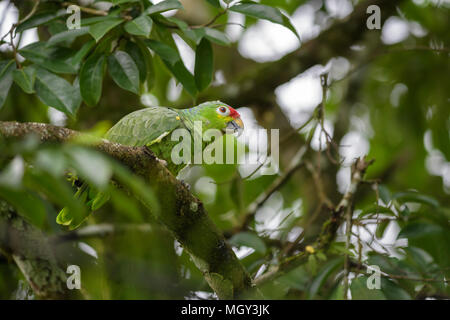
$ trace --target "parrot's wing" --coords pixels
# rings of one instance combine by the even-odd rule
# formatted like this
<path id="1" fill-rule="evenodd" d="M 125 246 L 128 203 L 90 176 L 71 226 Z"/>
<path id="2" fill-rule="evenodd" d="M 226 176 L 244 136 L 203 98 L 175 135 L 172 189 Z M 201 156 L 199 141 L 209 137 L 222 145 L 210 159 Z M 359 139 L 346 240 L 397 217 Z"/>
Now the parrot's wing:
<path id="1" fill-rule="evenodd" d="M 164 132 L 159 136 L 155 139 L 146 144 L 146 146 L 150 146 L 157 143 L 161 142 L 163 138 L 170 134 L 172 132 L 170 131 L 166 131 Z"/>
<path id="2" fill-rule="evenodd" d="M 131 146 L 149 146 L 160 141 L 175 129 L 184 127 L 178 113 L 171 109 L 163 107 L 149 107 L 129 114 L 123 118 L 108 131 L 105 137 L 110 141 Z"/>
<path id="3" fill-rule="evenodd" d="M 163 107 L 153 107 L 140 110 L 129 114 L 123 118 L 107 132 L 105 138 L 113 142 L 131 146 L 151 146 L 152 151 L 156 151 L 156 155 L 164 158 L 167 154 L 168 147 L 164 148 L 164 142 L 160 144 L 165 137 L 178 128 L 184 128 L 184 125 L 178 113 L 174 110 Z M 95 191 L 84 182 L 74 196 L 87 204 L 88 209 L 83 216 L 74 216 L 72 212 L 66 207 L 61 210 L 56 219 L 58 224 L 69 226 L 70 229 L 75 229 L 90 215 L 90 211 L 98 210 L 109 198 L 109 194 L 101 192 Z M 175 175 L 184 165 L 175 165 L 170 162 L 169 168 Z"/>

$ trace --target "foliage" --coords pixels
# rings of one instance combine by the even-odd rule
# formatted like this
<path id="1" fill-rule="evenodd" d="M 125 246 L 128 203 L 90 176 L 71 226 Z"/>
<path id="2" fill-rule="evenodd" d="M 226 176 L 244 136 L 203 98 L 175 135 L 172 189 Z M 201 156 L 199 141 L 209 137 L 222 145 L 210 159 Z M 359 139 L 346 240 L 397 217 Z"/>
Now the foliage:
<path id="1" fill-rule="evenodd" d="M 154 5 L 147 1 L 110 1 L 114 4 L 107 12 L 99 11 L 92 13 L 101 15 L 96 17 L 82 18 L 80 28 L 68 29 L 63 27 L 70 11 L 57 10 L 58 4 L 51 10 L 39 11 L 33 16 L 19 24 L 13 32 L 22 32 L 34 27 L 47 27 L 51 35 L 49 39 L 33 43 L 20 49 L 19 53 L 26 59 L 23 65 L 17 65 L 19 71 L 24 70 L 13 80 L 27 93 L 33 92 L 33 87 L 42 102 L 69 115 L 74 116 L 82 101 L 89 105 L 96 105 L 100 99 L 106 63 L 109 75 L 120 88 L 137 94 L 146 92 L 151 89 L 153 73 L 153 57 L 149 53 L 149 49 L 160 58 L 172 75 L 182 84 L 186 91 L 194 97 L 211 83 L 213 72 L 212 52 L 211 41 L 221 45 L 229 45 L 230 41 L 225 33 L 209 26 L 228 10 L 271 21 L 286 26 L 296 33 L 288 18 L 280 12 L 277 8 L 256 3 L 238 3 L 223 9 L 217 8 L 218 13 L 212 21 L 203 25 L 193 27 L 176 18 L 167 18 L 161 14 L 174 9 L 183 9 L 182 4 L 177 0 L 166 0 Z M 174 27 L 178 35 L 189 44 L 203 63 L 198 63 L 194 74 L 188 71 L 182 60 L 177 47 L 169 32 Z M 1 69 L 0 80 L 5 84 L 1 94 L 7 95 L 10 86 L 13 61 L 5 61 Z M 65 79 L 60 77 L 65 74 L 74 75 L 72 83 L 67 83 Z M 4 104 L 5 98 L 1 98 L 0 107 Z M 33 84 L 34 77 L 38 80 Z"/>
<path id="2" fill-rule="evenodd" d="M 230 13 L 244 15 L 243 28 L 249 28 L 262 19 L 280 25 L 299 36 L 288 16 L 307 1 L 198 1 L 204 18 L 196 18 L 189 1 L 167 0 L 153 4 L 149 1 L 129 0 L 112 0 L 109 10 L 82 10 L 81 29 L 67 30 L 66 21 L 69 15 L 62 1 L 41 1 L 33 13 L 33 1 L 15 1 L 21 22 L 10 31 L 18 37 L 27 30 L 38 27 L 39 41 L 0 53 L 0 120 L 49 122 L 54 108 L 69 116 L 65 125 L 101 137 L 111 125 L 126 114 L 143 106 L 144 97 L 150 98 L 150 105 L 191 106 L 194 101 L 218 99 L 251 109 L 258 124 L 265 128 L 278 127 L 291 138 L 281 141 L 280 174 L 246 176 L 239 165 L 203 165 L 189 168 L 181 178 L 191 185 L 191 190 L 202 202 L 212 220 L 238 254 L 240 262 L 255 280 L 266 299 L 414 299 L 450 297 L 450 215 L 449 178 L 450 140 L 448 7 L 399 0 L 401 18 L 426 30 L 425 35 L 417 36 L 412 33 L 398 44 L 388 45 L 379 40 L 380 32 L 363 29 L 357 49 L 341 48 L 335 37 L 312 39 L 278 61 L 262 64 L 243 58 L 238 49 L 238 42 L 229 38 L 226 28 Z M 79 140 L 63 144 L 42 143 L 32 136 L 15 140 L 0 135 L 0 200 L 8 202 L 26 220 L 54 240 L 53 248 L 61 266 L 77 263 L 83 271 L 83 287 L 91 299 L 150 299 L 214 297 L 214 293 L 189 255 L 138 199 L 143 199 L 157 212 L 161 201 L 143 179 L 131 173 L 129 169 Z M 284 77 L 289 58 L 301 67 L 296 74 L 306 71 L 301 64 L 311 60 L 323 64 L 342 55 L 355 67 L 338 79 L 330 77 L 323 87 L 326 97 L 309 115 L 308 124 L 298 130 L 286 118 L 287 111 L 278 107 L 271 85 Z M 54 220 L 63 206 L 81 216 L 86 207 L 74 196 L 80 179 L 111 194 L 110 201 L 94 213 L 81 228 L 108 225 L 123 226 L 120 232 L 66 241 L 67 231 Z M 342 159 L 346 134 L 356 133 L 368 139 L 368 158 L 374 159 L 352 193 L 340 186 L 339 180 L 352 180 L 351 166 L 355 159 Z M 25 277 L 13 263 L 0 255 L 0 298 L 15 298 Z M 379 266 L 382 272 L 380 290 L 371 290 L 366 286 L 372 274 L 367 266 Z M 352 19 L 336 22 L 324 4 L 314 12 L 315 18 L 326 16 L 329 23 L 355 23 Z M 188 67 L 180 52 L 180 43 L 190 47 L 195 57 L 193 68 Z M 308 147 L 301 164 L 289 172 L 295 152 L 303 145 Z M 173 82 L 181 84 L 183 90 L 179 98 L 171 99 L 169 88 Z M 239 90 L 256 82 L 255 97 L 242 96 Z M 332 123 L 334 131 L 327 139 L 323 122 Z M 337 205 L 348 192 L 350 203 L 341 208 Z M 224 84 L 217 84 L 217 70 L 225 74 Z M 332 28 L 321 34 L 347 36 Z M 318 149 L 312 142 L 321 133 L 323 142 Z M 273 270 L 278 270 L 273 277 L 257 282 Z M 1 40 L 6 46 L 9 42 L 9 35 Z M 352 227 L 347 228 L 349 214 Z M 253 104 L 240 104 L 253 99 Z M 249 224 L 242 224 L 250 215 Z"/>

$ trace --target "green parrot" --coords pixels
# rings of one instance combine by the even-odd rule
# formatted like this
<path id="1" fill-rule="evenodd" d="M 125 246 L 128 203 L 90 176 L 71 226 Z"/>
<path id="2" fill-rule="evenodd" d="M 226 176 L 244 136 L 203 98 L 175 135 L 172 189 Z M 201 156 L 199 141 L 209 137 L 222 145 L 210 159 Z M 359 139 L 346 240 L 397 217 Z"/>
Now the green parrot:
<path id="1" fill-rule="evenodd" d="M 160 159 L 166 161 L 168 170 L 175 176 L 189 163 L 174 163 L 171 156 L 172 148 L 180 142 L 171 140 L 171 134 L 177 129 L 186 129 L 194 142 L 195 136 L 201 138 L 207 129 L 219 129 L 223 134 L 232 133 L 240 134 L 244 128 L 240 115 L 234 108 L 220 101 L 209 101 L 188 109 L 176 109 L 165 107 L 151 107 L 132 112 L 121 119 L 106 133 L 105 138 L 112 142 L 130 146 L 146 146 Z M 84 182 L 74 196 L 86 203 L 90 212 L 96 210 L 109 199 L 109 195 L 103 192 L 96 192 Z M 68 226 L 71 230 L 76 228 L 89 216 L 77 217 L 72 216 L 66 206 L 61 210 L 56 219 L 57 223 Z M 202 150 L 210 143 L 202 141 Z M 190 158 L 192 159 L 195 151 L 192 146 Z M 198 126 L 201 121 L 201 133 Z"/>

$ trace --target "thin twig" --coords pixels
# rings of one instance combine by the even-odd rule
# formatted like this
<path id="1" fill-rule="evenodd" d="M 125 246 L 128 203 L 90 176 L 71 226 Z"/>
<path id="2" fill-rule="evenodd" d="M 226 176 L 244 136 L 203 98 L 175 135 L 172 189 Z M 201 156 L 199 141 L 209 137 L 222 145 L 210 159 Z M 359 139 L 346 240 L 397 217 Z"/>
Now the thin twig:
<path id="1" fill-rule="evenodd" d="M 353 208 L 352 210 L 353 205 L 351 204 L 347 206 L 346 215 L 346 241 L 345 245 L 346 249 L 344 264 L 344 299 L 348 300 L 349 278 L 349 256 L 348 251 L 350 248 L 351 233 L 352 227 L 352 220 Z"/>
<path id="2" fill-rule="evenodd" d="M 312 175 L 315 186 L 321 203 L 325 203 L 328 208 L 332 208 L 335 206 L 332 202 L 327 196 L 324 191 L 323 185 L 321 179 L 320 180 L 319 170 L 315 170 L 314 166 L 308 161 L 306 161 L 306 167 L 308 171 L 310 171 L 311 175 Z"/>
<path id="3" fill-rule="evenodd" d="M 107 16 L 108 14 L 108 12 L 102 10 L 98 10 L 93 8 L 83 7 L 73 3 L 69 2 L 63 2 L 61 6 L 68 7 L 72 5 L 77 5 L 75 6 L 79 7 L 80 11 L 94 15 L 103 16 Z"/>
<path id="4" fill-rule="evenodd" d="M 335 238 L 336 232 L 340 224 L 341 217 L 347 207 L 351 205 L 351 200 L 357 189 L 368 166 L 373 163 L 373 160 L 368 161 L 364 159 L 357 159 L 352 168 L 352 174 L 351 183 L 343 197 L 337 206 L 332 211 L 332 216 L 328 222 L 324 224 L 323 230 L 321 234 L 311 246 L 314 250 L 327 248 L 333 239 Z M 288 271 L 305 262 L 310 253 L 305 250 L 293 256 L 288 257 L 284 259 L 277 265 L 272 266 L 268 271 L 253 281 L 257 285 L 261 285 Z"/>
<path id="5" fill-rule="evenodd" d="M 10 36 L 10 41 L 9 43 L 13 50 L 14 57 L 16 64 L 17 68 L 21 68 L 21 65 L 18 59 L 16 46 L 14 45 L 13 38 L 15 37 L 14 32 L 15 28 L 27 20 L 32 16 L 33 16 L 36 11 L 39 4 L 40 4 L 40 0 L 34 0 L 34 4 L 32 8 L 28 14 L 17 22 L 12 25 L 10 29 L 0 40 L 0 42 L 4 40 L 9 34 Z M 5 11 L 5 13 L 7 9 L 6 7 Z"/>
<path id="6" fill-rule="evenodd" d="M 193 29 L 207 27 L 211 26 L 215 21 L 227 12 L 227 9 L 220 11 L 212 20 L 208 22 L 201 25 L 195 26 L 190 26 L 191 29 Z"/>
<path id="7" fill-rule="evenodd" d="M 17 50 L 15 44 L 14 46 L 13 36 L 13 32 L 10 32 L 10 44 L 13 50 L 14 59 L 16 64 L 16 67 L 20 69 L 22 68 L 22 67 L 18 58 L 17 54 Z"/>
<path id="8" fill-rule="evenodd" d="M 24 18 L 20 20 L 17 24 L 20 24 L 27 20 L 32 16 L 33 16 L 36 11 L 39 4 L 40 4 L 40 0 L 34 0 L 34 4 L 31 10 Z"/>
<path id="9" fill-rule="evenodd" d="M 315 118 L 315 110 L 311 115 L 306 122 L 296 129 L 295 129 L 290 132 L 285 136 L 280 139 L 279 144 L 281 145 L 286 142 L 289 138 L 293 136 L 293 134 L 300 132 L 303 129 Z M 249 179 L 260 170 L 265 163 L 265 160 L 264 162 L 260 164 L 257 168 L 248 175 L 241 179 L 245 180 Z M 267 160 L 271 155 L 271 150 L 269 150 L 269 152 L 266 158 Z"/>
<path id="10" fill-rule="evenodd" d="M 450 279 L 446 279 L 426 278 L 419 278 L 407 275 L 399 275 L 386 272 L 382 271 L 380 271 L 380 275 L 386 277 L 394 279 L 403 280 L 413 281 L 424 282 L 435 282 L 446 283 L 450 283 Z M 367 269 L 369 266 L 363 263 L 359 266 L 357 266 L 360 270 L 362 265 L 364 267 Z M 354 265 L 356 264 L 355 262 Z"/>
<path id="11" fill-rule="evenodd" d="M 257 211 L 270 197 L 273 193 L 281 188 L 289 179 L 293 173 L 303 165 L 302 159 L 308 148 L 305 144 L 299 150 L 292 160 L 288 168 L 285 173 L 277 178 L 267 190 L 258 196 L 258 198 L 248 206 L 242 224 L 238 228 L 238 230 L 244 230 L 252 220 Z"/>

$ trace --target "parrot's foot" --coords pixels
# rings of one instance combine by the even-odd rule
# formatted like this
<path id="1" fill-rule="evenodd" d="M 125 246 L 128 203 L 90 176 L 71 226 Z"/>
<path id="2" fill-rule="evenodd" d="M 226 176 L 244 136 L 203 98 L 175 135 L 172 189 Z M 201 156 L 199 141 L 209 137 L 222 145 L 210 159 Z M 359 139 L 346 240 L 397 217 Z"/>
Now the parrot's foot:
<path id="1" fill-rule="evenodd" d="M 191 188 L 190 184 L 189 184 L 183 180 L 179 179 L 181 180 L 179 180 L 182 185 L 188 190 L 189 190 L 190 192 Z"/>

